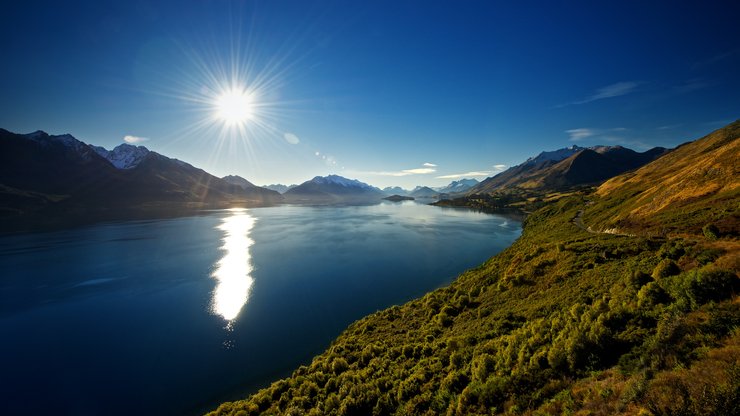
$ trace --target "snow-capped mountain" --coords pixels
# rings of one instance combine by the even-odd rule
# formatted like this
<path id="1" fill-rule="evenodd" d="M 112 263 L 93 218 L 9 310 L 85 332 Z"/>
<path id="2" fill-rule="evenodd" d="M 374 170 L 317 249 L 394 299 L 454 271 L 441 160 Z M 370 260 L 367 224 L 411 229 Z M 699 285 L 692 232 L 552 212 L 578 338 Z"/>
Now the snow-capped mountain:
<path id="1" fill-rule="evenodd" d="M 118 169 L 131 169 L 136 167 L 150 152 L 145 146 L 136 146 L 124 143 L 117 146 L 111 151 L 99 146 L 93 146 L 93 149 L 101 156 L 107 160 Z"/>
<path id="2" fill-rule="evenodd" d="M 309 203 L 362 203 L 379 201 L 384 195 L 380 189 L 354 179 L 350 179 L 335 175 L 331 175 L 324 177 L 318 176 L 295 187 L 287 191 L 283 194 L 288 202 Z"/>
<path id="3" fill-rule="evenodd" d="M 572 145 L 572 146 L 551 151 L 544 151 L 537 155 L 538 156 L 528 158 L 523 164 L 536 164 L 542 162 L 548 161 L 557 162 L 565 159 L 577 153 L 585 148 L 576 145 Z"/>
<path id="4" fill-rule="evenodd" d="M 164 207 L 183 211 L 205 207 L 257 206 L 282 202 L 282 197 L 276 192 L 257 187 L 245 189 L 229 183 L 187 163 L 161 155 L 145 148 L 123 144 L 110 151 L 86 144 L 69 135 L 53 136 L 40 131 L 29 134 L 18 134 L 0 129 L 0 211 L 16 213 L 34 223 L 68 215 L 84 218 L 122 215 L 136 211 L 155 211 Z"/>
<path id="5" fill-rule="evenodd" d="M 269 184 L 271 185 L 262 186 L 266 189 L 269 189 L 280 193 L 284 193 L 289 190 L 297 186 L 296 184 L 289 185 L 279 184 Z"/>
<path id="6" fill-rule="evenodd" d="M 355 188 L 377 190 L 379 189 L 355 179 L 350 179 L 337 175 L 329 175 L 324 177 L 318 176 L 314 177 L 310 182 L 317 184 L 328 185 L 338 185 L 349 188 Z"/>
<path id="7" fill-rule="evenodd" d="M 457 193 L 464 192 L 471 188 L 479 183 L 479 181 L 475 179 L 462 179 L 460 180 L 451 182 L 451 183 L 444 187 L 432 188 L 441 193 Z"/>

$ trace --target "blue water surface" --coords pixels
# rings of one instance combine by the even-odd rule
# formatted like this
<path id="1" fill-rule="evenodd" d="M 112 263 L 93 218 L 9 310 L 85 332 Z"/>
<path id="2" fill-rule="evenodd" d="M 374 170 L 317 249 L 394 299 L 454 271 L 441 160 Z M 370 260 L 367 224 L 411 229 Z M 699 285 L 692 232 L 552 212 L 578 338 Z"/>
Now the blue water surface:
<path id="1" fill-rule="evenodd" d="M 459 273 L 479 264 L 511 244 L 520 235 L 521 223 L 508 218 L 465 210 L 438 208 L 409 202 L 356 207 L 312 207 L 292 206 L 209 212 L 196 216 L 173 219 L 108 223 L 69 230 L 0 237 L 0 414 L 34 414 L 115 415 L 132 414 L 198 414 L 226 400 L 240 399 L 321 353 L 348 324 L 374 311 L 407 301 L 448 283 Z"/>

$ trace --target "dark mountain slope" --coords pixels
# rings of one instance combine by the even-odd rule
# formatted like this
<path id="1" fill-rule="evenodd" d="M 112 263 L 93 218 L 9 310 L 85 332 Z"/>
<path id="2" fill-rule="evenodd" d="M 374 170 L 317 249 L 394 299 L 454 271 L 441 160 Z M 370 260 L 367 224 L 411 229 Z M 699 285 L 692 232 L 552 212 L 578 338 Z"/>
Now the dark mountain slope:
<path id="1" fill-rule="evenodd" d="M 484 181 L 467 191 L 468 195 L 518 190 L 529 190 L 546 191 L 561 190 L 579 186 L 595 184 L 619 174 L 636 168 L 648 163 L 666 152 L 665 148 L 655 148 L 641 153 L 619 146 L 597 146 L 590 148 L 582 148 L 574 147 L 552 152 L 545 152 Z"/>
<path id="2" fill-rule="evenodd" d="M 119 170 L 108 160 L 99 154 L 100 150 L 79 141 L 68 135 L 52 136 L 42 132 L 22 135 L 0 130 L 0 209 L 6 225 L 24 221 L 39 222 L 68 215 L 95 217 L 104 213 L 117 215 L 144 209 L 177 210 L 201 207 L 251 206 L 275 203 L 283 200 L 278 193 L 261 188 L 245 189 L 222 180 L 188 164 L 144 149 L 145 155 L 135 166 Z"/>

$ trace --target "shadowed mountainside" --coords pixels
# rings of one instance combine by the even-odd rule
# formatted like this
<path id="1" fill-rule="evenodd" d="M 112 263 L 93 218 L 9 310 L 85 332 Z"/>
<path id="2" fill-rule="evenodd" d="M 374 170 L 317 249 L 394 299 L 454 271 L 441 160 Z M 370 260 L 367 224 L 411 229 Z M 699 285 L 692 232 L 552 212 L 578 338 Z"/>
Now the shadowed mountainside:
<path id="1" fill-rule="evenodd" d="M 120 215 L 128 211 L 159 210 L 181 210 L 194 208 L 267 205 L 282 201 L 282 197 L 276 192 L 254 186 L 244 187 L 231 184 L 189 164 L 144 149 L 135 165 L 124 169 L 117 168 L 108 160 L 99 154 L 100 150 L 79 141 L 69 135 L 51 136 L 42 132 L 23 135 L 0 130 L 0 217 L 8 224 L 72 216 Z"/>
<path id="2" fill-rule="evenodd" d="M 639 167 L 657 158 L 667 151 L 663 148 L 654 148 L 643 153 L 639 153 L 620 146 L 596 146 L 592 148 L 580 148 L 574 147 L 553 152 L 546 152 L 519 165 L 513 167 L 495 176 L 488 178 L 467 191 L 467 195 L 504 191 L 513 189 L 534 190 L 555 190 L 584 185 L 592 185 L 619 174 Z M 541 155 L 560 152 L 557 156 L 542 157 Z"/>

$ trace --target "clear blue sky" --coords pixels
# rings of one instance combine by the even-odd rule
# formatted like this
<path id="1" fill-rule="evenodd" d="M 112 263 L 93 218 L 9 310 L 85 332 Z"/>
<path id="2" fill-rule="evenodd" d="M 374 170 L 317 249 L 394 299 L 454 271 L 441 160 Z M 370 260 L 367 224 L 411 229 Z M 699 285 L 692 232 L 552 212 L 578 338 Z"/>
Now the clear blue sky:
<path id="1" fill-rule="evenodd" d="M 219 176 L 236 173 L 258 184 L 301 182 L 316 175 L 335 173 L 380 186 L 442 185 L 456 175 L 477 172 L 479 180 L 506 165 L 514 165 L 537 153 L 571 145 L 618 144 L 641 150 L 654 146 L 672 146 L 698 137 L 740 117 L 740 12 L 731 2 L 620 2 L 370 1 L 134 1 L 5 1 L 0 14 L 0 127 L 21 133 L 41 129 L 53 134 L 69 133 L 83 141 L 110 148 L 122 143 L 125 135 L 147 139 L 139 143 L 166 155 L 182 159 Z M 214 119 L 214 96 L 233 80 L 255 91 L 253 118 L 242 132 Z"/>

